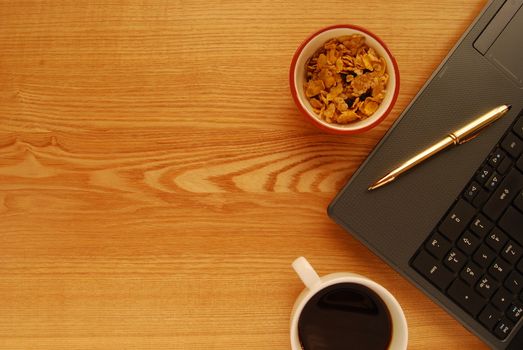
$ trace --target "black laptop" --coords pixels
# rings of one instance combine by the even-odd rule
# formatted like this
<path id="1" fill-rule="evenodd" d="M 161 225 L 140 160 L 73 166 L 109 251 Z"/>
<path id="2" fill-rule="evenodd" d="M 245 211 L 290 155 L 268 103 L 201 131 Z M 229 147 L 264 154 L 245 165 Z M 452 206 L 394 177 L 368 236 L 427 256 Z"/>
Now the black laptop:
<path id="1" fill-rule="evenodd" d="M 494 349 L 523 349 L 523 0 L 494 0 L 489 3 L 454 48 L 328 208 L 330 217 L 362 242 Z M 491 109 L 503 104 L 512 105 L 510 112 L 487 128 L 475 139 L 465 144 L 451 148 L 426 161 L 393 182 L 373 191 L 366 190 L 370 184 L 404 161 L 449 133 Z"/>

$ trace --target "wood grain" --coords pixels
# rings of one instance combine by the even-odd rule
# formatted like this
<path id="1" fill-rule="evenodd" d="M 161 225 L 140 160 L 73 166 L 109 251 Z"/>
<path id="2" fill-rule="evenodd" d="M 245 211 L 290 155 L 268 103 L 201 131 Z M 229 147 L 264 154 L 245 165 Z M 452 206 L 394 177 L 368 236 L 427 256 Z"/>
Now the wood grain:
<path id="1" fill-rule="evenodd" d="M 346 182 L 485 4 L 485 0 L 453 1 L 367 1 L 359 4 L 343 1 L 137 1 L 0 1 L 0 320 L 0 349 L 289 349 L 288 324 L 291 307 L 302 287 L 289 265 L 296 256 L 306 255 L 321 274 L 349 270 L 371 277 L 392 291 L 405 308 L 410 330 L 409 349 L 487 348 L 476 338 L 399 275 L 327 218 L 324 210 L 337 191 Z M 302 119 L 290 98 L 287 76 L 292 53 L 305 37 L 322 26 L 349 22 L 367 27 L 383 38 L 399 61 L 402 91 L 392 114 L 374 130 L 358 136 L 334 136 L 321 133 Z"/>

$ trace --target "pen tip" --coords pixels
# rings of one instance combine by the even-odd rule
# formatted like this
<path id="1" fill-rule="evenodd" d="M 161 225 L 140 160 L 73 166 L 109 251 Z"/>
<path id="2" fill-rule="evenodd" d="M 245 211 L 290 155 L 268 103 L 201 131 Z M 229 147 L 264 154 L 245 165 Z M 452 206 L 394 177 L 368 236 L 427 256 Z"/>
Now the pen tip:
<path id="1" fill-rule="evenodd" d="M 513 105 L 509 104 L 507 105 L 506 105 L 508 110 L 509 110 L 513 107 L 511 106 Z"/>
<path id="2" fill-rule="evenodd" d="M 395 177 L 393 176 L 387 175 L 369 186 L 367 190 L 370 191 L 371 191 L 378 188 L 383 186 L 386 184 L 395 180 Z"/>

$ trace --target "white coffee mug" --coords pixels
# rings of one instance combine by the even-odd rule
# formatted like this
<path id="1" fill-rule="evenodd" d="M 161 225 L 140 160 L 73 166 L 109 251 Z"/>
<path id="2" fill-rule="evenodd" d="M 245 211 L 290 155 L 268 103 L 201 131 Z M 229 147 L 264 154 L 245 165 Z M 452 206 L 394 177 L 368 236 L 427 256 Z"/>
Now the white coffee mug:
<path id="1" fill-rule="evenodd" d="M 366 287 L 375 292 L 382 300 L 385 304 L 390 314 L 392 326 L 392 332 L 391 339 L 389 343 L 389 350 L 402 350 L 407 349 L 408 337 L 408 331 L 406 319 L 403 311 L 399 303 L 390 292 L 376 282 L 357 274 L 351 273 L 333 273 L 320 278 L 309 262 L 303 257 L 298 257 L 292 264 L 294 269 L 306 287 L 299 296 L 294 305 L 291 316 L 290 329 L 290 336 L 291 346 L 293 350 L 302 350 L 298 333 L 298 323 L 302 310 L 310 299 L 318 292 L 329 286 L 341 283 L 349 283 L 358 284 Z"/>

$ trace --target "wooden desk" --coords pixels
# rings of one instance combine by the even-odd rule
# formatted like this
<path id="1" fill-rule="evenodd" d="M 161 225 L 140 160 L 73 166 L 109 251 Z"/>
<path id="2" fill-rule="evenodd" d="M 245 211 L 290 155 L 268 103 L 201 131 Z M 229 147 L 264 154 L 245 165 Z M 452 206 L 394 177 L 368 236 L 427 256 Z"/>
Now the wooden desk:
<path id="1" fill-rule="evenodd" d="M 18 1 L 2 1 L 0 12 L 0 349 L 289 349 L 288 324 L 291 307 L 302 286 L 289 265 L 296 256 L 305 255 L 321 274 L 337 271 L 353 271 L 371 277 L 392 291 L 403 305 L 410 326 L 410 349 L 486 348 L 481 342 L 399 275 L 326 217 L 326 207 L 483 7 L 485 0 L 364 1 L 359 8 L 346 1 L 131 1 Z M 401 73 L 401 94 L 392 114 L 378 128 L 359 136 L 335 136 L 324 134 L 302 120 L 289 95 L 288 68 L 293 51 L 307 35 L 325 25 L 349 22 L 367 27 L 385 40 L 398 60 Z"/>

